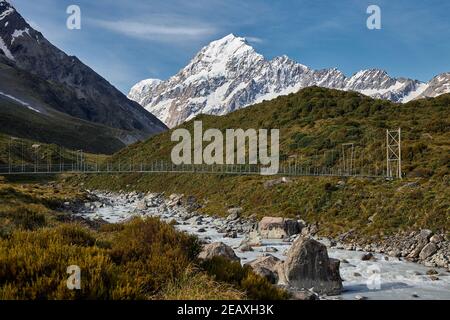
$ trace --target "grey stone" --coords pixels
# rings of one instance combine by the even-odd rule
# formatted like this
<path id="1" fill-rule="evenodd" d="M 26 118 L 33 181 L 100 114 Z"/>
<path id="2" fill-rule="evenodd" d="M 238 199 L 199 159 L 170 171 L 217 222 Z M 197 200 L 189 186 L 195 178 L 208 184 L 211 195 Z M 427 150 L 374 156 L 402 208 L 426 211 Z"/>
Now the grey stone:
<path id="1" fill-rule="evenodd" d="M 223 257 L 232 261 L 236 261 L 238 262 L 240 261 L 239 257 L 237 257 L 233 249 L 229 246 L 221 242 L 216 242 L 214 243 L 208 244 L 203 247 L 203 249 L 198 256 L 199 259 L 206 260 L 212 259 L 214 257 L 218 256 Z"/>
<path id="2" fill-rule="evenodd" d="M 278 280 L 277 264 L 279 263 L 279 259 L 271 255 L 267 255 L 259 258 L 248 263 L 246 265 L 250 266 L 255 273 L 265 278 L 273 284 L 277 284 Z"/>
<path id="3" fill-rule="evenodd" d="M 340 260 L 334 259 L 329 259 L 326 246 L 313 239 L 309 238 L 299 237 L 294 243 L 287 254 L 287 258 L 281 269 L 283 274 L 281 275 L 279 271 L 280 280 L 285 281 L 291 286 L 298 289 L 309 289 L 313 288 L 313 291 L 320 294 L 333 295 L 339 295 L 342 290 L 342 280 L 340 276 L 339 269 Z"/>
<path id="4" fill-rule="evenodd" d="M 437 248 L 436 244 L 432 243 L 428 243 L 421 251 L 419 255 L 419 258 L 423 260 L 426 259 L 431 256 L 435 253 L 436 253 L 437 249 Z"/>
<path id="5" fill-rule="evenodd" d="M 444 240 L 442 236 L 440 235 L 434 235 L 430 238 L 430 242 L 437 244 L 443 241 Z"/>
<path id="6" fill-rule="evenodd" d="M 301 227 L 297 220 L 292 219 L 288 219 L 280 217 L 265 217 L 258 223 L 258 231 L 261 237 L 265 239 L 284 239 L 301 232 Z"/>
<path id="7" fill-rule="evenodd" d="M 362 261 L 375 261 L 377 260 L 373 254 L 371 253 L 368 253 L 364 254 L 361 258 Z"/>

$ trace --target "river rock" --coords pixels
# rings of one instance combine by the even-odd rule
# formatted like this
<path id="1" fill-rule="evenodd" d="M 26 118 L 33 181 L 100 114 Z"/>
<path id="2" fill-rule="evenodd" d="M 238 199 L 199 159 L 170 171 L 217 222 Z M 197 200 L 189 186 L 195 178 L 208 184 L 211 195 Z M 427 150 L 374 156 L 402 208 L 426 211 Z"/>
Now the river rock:
<path id="1" fill-rule="evenodd" d="M 160 193 L 148 193 L 143 199 L 145 202 L 148 208 L 158 207 L 162 202 L 162 196 L 164 196 Z"/>
<path id="2" fill-rule="evenodd" d="M 302 236 L 307 237 L 311 237 L 315 236 L 318 232 L 319 230 L 318 223 L 314 223 L 302 228 L 301 233 Z"/>
<path id="3" fill-rule="evenodd" d="M 291 300 L 310 301 L 316 300 L 320 300 L 319 296 L 313 292 L 306 290 L 290 290 L 289 292 L 291 295 Z"/>
<path id="4" fill-rule="evenodd" d="M 245 243 L 243 244 L 241 244 L 239 248 L 240 251 L 243 252 L 249 252 L 253 251 L 253 249 L 249 244 Z"/>
<path id="5" fill-rule="evenodd" d="M 442 236 L 440 235 L 434 235 L 430 238 L 430 242 L 435 243 L 433 244 L 437 244 L 443 241 L 444 240 Z"/>
<path id="6" fill-rule="evenodd" d="M 273 284 L 276 284 L 278 281 L 278 275 L 276 267 L 280 260 L 272 255 L 268 255 L 266 256 L 260 257 L 250 262 L 245 264 L 251 267 L 254 272 L 259 275 L 266 278 L 267 280 Z"/>
<path id="7" fill-rule="evenodd" d="M 421 240 L 428 241 L 431 237 L 433 234 L 433 232 L 431 230 L 427 229 L 423 229 L 419 231 L 418 238 Z"/>
<path id="8" fill-rule="evenodd" d="M 240 258 L 236 255 L 233 249 L 229 246 L 221 242 L 216 242 L 214 243 L 208 244 L 203 247 L 203 249 L 198 256 L 199 259 L 206 260 L 212 259 L 214 257 L 218 256 L 223 257 L 232 261 L 236 261 L 239 262 Z"/>
<path id="9" fill-rule="evenodd" d="M 301 229 L 300 224 L 296 220 L 279 217 L 265 217 L 258 223 L 258 231 L 261 238 L 266 239 L 282 239 L 287 238 L 293 235 L 300 233 Z"/>
<path id="10" fill-rule="evenodd" d="M 254 247 L 258 247 L 262 245 L 261 237 L 260 236 L 258 232 L 253 231 L 251 232 L 250 232 L 246 241 L 250 246 Z"/>
<path id="11" fill-rule="evenodd" d="M 428 275 L 437 275 L 438 273 L 439 272 L 434 269 L 430 269 L 425 273 Z"/>
<path id="12" fill-rule="evenodd" d="M 236 231 L 230 231 L 226 233 L 224 237 L 227 238 L 232 238 L 234 239 L 238 237 L 236 236 L 238 236 Z"/>
<path id="13" fill-rule="evenodd" d="M 407 256 L 408 259 L 417 259 L 419 257 L 420 253 L 425 246 L 426 246 L 426 242 L 424 240 L 420 240 L 422 241 L 416 245 L 416 246 Z"/>
<path id="14" fill-rule="evenodd" d="M 361 258 L 362 261 L 375 261 L 377 260 L 373 254 L 371 253 L 368 253 L 364 254 Z"/>
<path id="15" fill-rule="evenodd" d="M 437 251 L 437 247 L 436 244 L 430 242 L 422 249 L 419 255 L 419 258 L 423 260 L 426 259 L 431 256 Z"/>
<path id="16" fill-rule="evenodd" d="M 182 194 L 171 194 L 167 202 L 167 206 L 171 207 L 180 206 L 182 203 L 182 198 L 185 196 Z"/>
<path id="17" fill-rule="evenodd" d="M 193 212 L 201 208 L 202 207 L 200 203 L 198 201 L 196 197 L 191 195 L 192 196 L 188 196 L 186 200 L 184 205 L 185 209 L 189 212 Z M 180 201 L 181 203 L 181 198 Z"/>
<path id="18" fill-rule="evenodd" d="M 230 221 L 237 220 L 240 216 L 242 212 L 242 208 L 240 207 L 234 207 L 236 208 L 231 208 L 227 210 L 228 214 L 227 221 Z"/>
<path id="19" fill-rule="evenodd" d="M 294 243 L 287 253 L 287 259 L 278 270 L 281 282 L 286 282 L 292 287 L 299 289 L 309 289 L 313 288 L 314 292 L 327 295 L 339 295 L 342 290 L 342 280 L 340 276 L 339 269 L 340 260 L 334 259 L 329 259 L 326 246 L 311 238 L 300 237 Z"/>
<path id="20" fill-rule="evenodd" d="M 147 209 L 147 202 L 146 204 L 145 200 L 142 200 L 138 202 L 136 206 L 136 209 L 142 211 Z"/>

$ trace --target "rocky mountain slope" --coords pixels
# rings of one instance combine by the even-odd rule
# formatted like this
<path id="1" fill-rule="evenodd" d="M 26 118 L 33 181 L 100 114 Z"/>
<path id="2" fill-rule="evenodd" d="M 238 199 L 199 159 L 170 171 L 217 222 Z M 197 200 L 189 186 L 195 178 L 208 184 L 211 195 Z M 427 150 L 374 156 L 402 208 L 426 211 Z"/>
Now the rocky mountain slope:
<path id="1" fill-rule="evenodd" d="M 82 149 L 88 152 L 110 154 L 122 148 L 137 138 L 128 131 L 81 119 L 59 111 L 61 105 L 67 108 L 77 108 L 78 104 L 75 93 L 62 86 L 56 85 L 18 68 L 14 62 L 5 57 L 0 55 L 0 132 L 12 136 L 50 144 L 56 144 L 71 149 Z"/>
<path id="2" fill-rule="evenodd" d="M 122 133 L 119 138 L 123 143 L 127 144 L 165 130 L 165 125 L 135 102 L 130 100 L 107 81 L 75 57 L 69 56 L 53 45 L 39 32 L 33 29 L 15 9 L 6 1 L 0 0 L 0 55 L 3 61 L 7 60 L 10 66 L 46 82 L 52 89 L 47 94 L 47 101 L 57 90 L 58 96 L 53 97 L 58 100 L 51 104 L 39 103 L 35 109 L 43 113 L 49 113 L 48 107 L 76 118 L 120 130 Z M 8 95 L 30 104 L 29 97 L 18 96 L 18 90 L 13 82 L 0 82 L 0 91 Z M 34 96 L 30 87 L 30 96 Z"/>
<path id="3" fill-rule="evenodd" d="M 267 60 L 253 49 L 244 39 L 231 34 L 221 39 L 213 42 L 201 50 L 184 69 L 166 81 L 150 79 L 140 82 L 131 89 L 128 97 L 138 102 L 155 115 L 167 125 L 173 127 L 201 113 L 216 115 L 222 115 L 258 102 L 294 92 L 306 87 L 317 86 L 348 91 L 356 91 L 374 98 L 386 99 L 396 102 L 406 102 L 423 97 L 433 97 L 450 91 L 450 73 L 442 74 L 428 83 L 404 78 L 392 78 L 385 71 L 376 69 L 363 70 L 350 77 L 345 76 L 342 72 L 336 69 L 315 70 L 294 61 L 285 56 L 277 57 L 271 60 Z"/>

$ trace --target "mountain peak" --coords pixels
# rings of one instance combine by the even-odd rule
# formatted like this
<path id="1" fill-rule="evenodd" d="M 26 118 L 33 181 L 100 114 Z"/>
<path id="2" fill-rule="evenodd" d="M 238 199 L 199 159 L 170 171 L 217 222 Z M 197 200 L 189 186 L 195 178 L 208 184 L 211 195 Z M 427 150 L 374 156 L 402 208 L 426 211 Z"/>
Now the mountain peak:
<path id="1" fill-rule="evenodd" d="M 245 66 L 252 65 L 264 59 L 264 57 L 256 52 L 246 41 L 244 37 L 237 37 L 233 34 L 229 34 L 221 39 L 211 42 L 200 51 L 191 61 L 189 65 L 185 68 L 183 70 L 184 75 L 188 78 L 188 82 L 194 81 L 205 78 L 229 74 L 229 72 L 236 73 L 243 72 L 243 68 L 239 69 L 235 69 L 236 65 Z"/>
<path id="2" fill-rule="evenodd" d="M 128 143 L 147 137 L 151 134 L 164 130 L 165 126 L 152 115 L 143 109 L 136 103 L 128 99 L 106 80 L 75 57 L 68 55 L 53 45 L 39 32 L 32 28 L 15 8 L 8 1 L 0 0 L 0 58 L 7 58 L 14 61 L 14 68 L 45 81 L 63 86 L 67 95 L 58 98 L 58 111 L 62 112 L 74 117 L 108 126 L 115 129 L 121 129 L 124 133 L 121 138 Z M 15 90 L 8 87 L 9 83 L 0 83 L 0 91 Z"/>
<path id="3" fill-rule="evenodd" d="M 186 67 L 167 81 L 146 87 L 139 84 L 133 88 L 128 97 L 137 101 L 169 126 L 173 127 L 202 113 L 206 114 L 223 115 L 243 107 L 279 96 L 289 94 L 310 86 L 317 86 L 347 91 L 355 91 L 379 99 L 386 99 L 397 102 L 407 102 L 422 95 L 429 96 L 450 91 L 448 74 L 442 74 L 433 81 L 434 86 L 411 79 L 390 77 L 385 70 L 373 68 L 360 71 L 349 77 L 336 68 L 316 70 L 301 64 L 284 55 L 268 60 L 254 50 L 243 37 L 239 37 L 233 34 L 228 34 L 222 38 L 212 42 L 203 48 Z"/>
<path id="4" fill-rule="evenodd" d="M 254 50 L 248 43 L 245 38 L 241 37 L 237 37 L 233 34 L 230 34 L 220 39 L 215 41 L 214 41 L 202 49 L 201 53 L 203 59 L 221 59 L 239 55 L 245 52 L 252 51 L 254 52 Z"/>
<path id="5" fill-rule="evenodd" d="M 235 41 L 242 42 L 246 44 L 248 43 L 244 37 L 239 37 L 235 35 L 232 33 L 230 33 L 222 38 L 214 41 L 212 43 L 224 44 L 225 45 L 231 43 Z"/>

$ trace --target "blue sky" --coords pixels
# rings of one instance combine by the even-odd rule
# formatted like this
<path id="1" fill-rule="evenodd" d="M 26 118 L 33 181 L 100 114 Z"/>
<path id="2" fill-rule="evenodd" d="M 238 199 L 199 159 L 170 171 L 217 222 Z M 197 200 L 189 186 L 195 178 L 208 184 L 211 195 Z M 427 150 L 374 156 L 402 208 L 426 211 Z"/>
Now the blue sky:
<path id="1" fill-rule="evenodd" d="M 268 58 L 284 54 L 301 63 L 317 69 L 336 67 L 349 76 L 361 69 L 376 67 L 384 69 L 393 76 L 403 76 L 426 81 L 438 74 L 450 70 L 450 1 L 434 0 L 257 0 L 146 0 L 113 1 L 109 0 L 9 0 L 29 23 L 40 31 L 52 42 L 67 53 L 78 57 L 125 93 L 134 83 L 146 78 L 166 79 L 185 66 L 200 49 L 211 41 L 231 33 L 246 37 L 256 50 Z M 66 26 L 66 8 L 73 3 L 79 5 L 82 13 L 82 30 L 68 30 Z M 382 16 L 382 30 L 369 30 L 366 26 L 366 8 L 372 4 L 380 5 Z"/>

